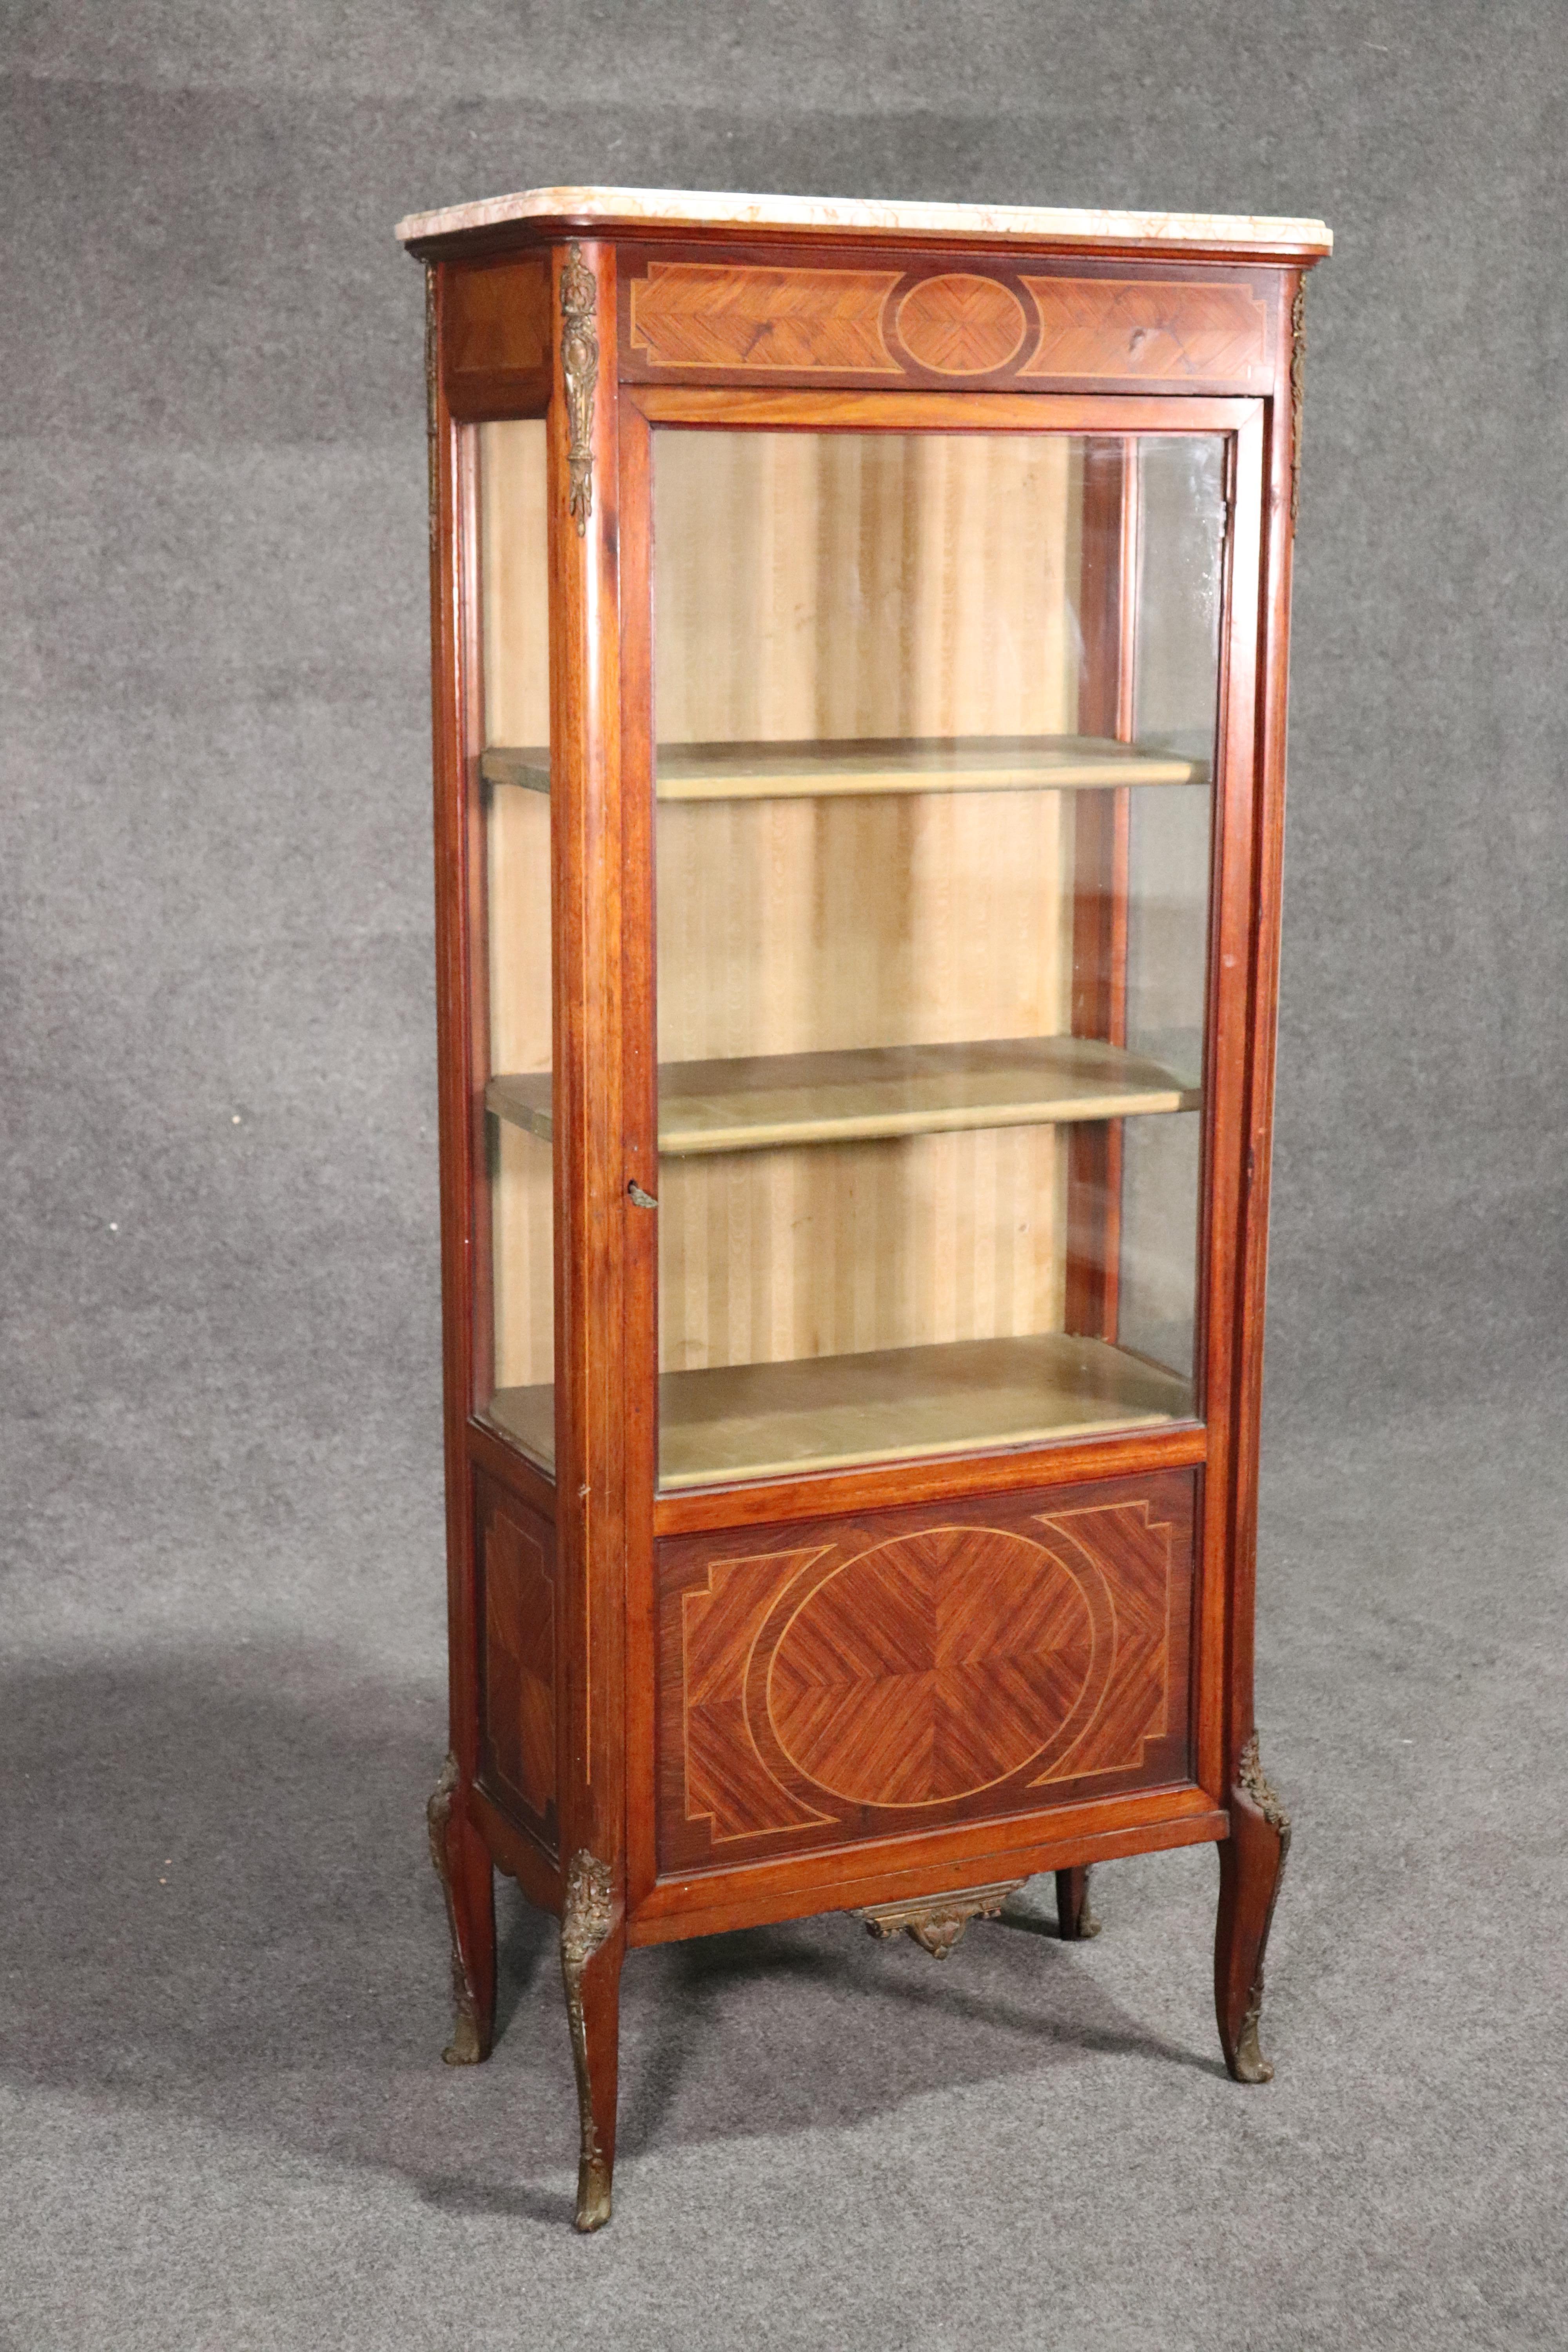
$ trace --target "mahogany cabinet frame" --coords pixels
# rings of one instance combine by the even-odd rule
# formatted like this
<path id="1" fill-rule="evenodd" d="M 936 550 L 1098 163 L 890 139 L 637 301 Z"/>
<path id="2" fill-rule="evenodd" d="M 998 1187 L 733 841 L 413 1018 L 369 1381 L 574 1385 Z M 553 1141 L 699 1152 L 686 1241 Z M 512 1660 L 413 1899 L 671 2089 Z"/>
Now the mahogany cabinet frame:
<path id="1" fill-rule="evenodd" d="M 414 246 L 426 261 L 444 1353 L 452 1757 L 432 1804 L 432 1838 L 452 1917 L 459 2024 L 451 2056 L 487 2053 L 494 2004 L 493 1864 L 564 1920 L 563 1950 L 584 2118 L 583 2227 L 607 2217 L 614 2139 L 616 1985 L 625 1948 L 825 1910 L 956 1899 L 971 1885 L 1203 1841 L 1223 1850 L 1215 1995 L 1226 2061 L 1241 2080 L 1267 2078 L 1256 2042 L 1262 1953 L 1289 1825 L 1258 1767 L 1252 1710 L 1255 1531 L 1283 807 L 1287 627 L 1300 418 L 1300 292 L 1313 253 L 1246 257 L 1269 330 L 1243 390 L 1031 378 L 939 389 L 930 377 L 876 386 L 749 381 L 740 367 L 658 383 L 626 340 L 626 277 L 645 268 L 648 238 L 584 222 L 478 230 Z M 1114 520 L 1115 562 L 1083 589 L 1086 634 L 1100 644 L 1090 732 L 1131 735 L 1127 613 L 1138 526 L 1123 452 L 1131 435 L 1223 436 L 1227 503 L 1212 853 L 1194 1420 L 1153 1430 L 661 1493 L 657 1486 L 657 1220 L 629 1188 L 658 1195 L 649 465 L 655 428 L 1075 434 L 1103 453 L 1089 488 Z M 659 1870 L 658 1832 L 657 1549 L 661 1541 L 1041 1488 L 1130 1480 L 1182 1469 L 1196 1482 L 1189 1780 L 717 1868 Z M 484 1088 L 488 1076 L 477 435 L 484 421 L 546 420 L 549 491 L 556 1458 L 551 1478 L 477 1414 L 490 1345 Z M 483 1772 L 475 1516 L 483 1481 L 553 1528 L 554 1847 L 510 1815 Z M 1073 1028 L 1119 1042 L 1125 951 L 1126 790 L 1081 795 L 1077 818 L 1079 967 L 1100 978 L 1074 990 Z M 1154 263 L 1142 251 L 1051 249 L 1006 259 L 1066 279 L 1237 277 L 1237 257 L 1200 248 Z M 591 506 L 571 511 L 584 451 L 562 389 L 563 272 L 592 280 Z M 1115 1332 L 1115 1233 L 1100 1232 L 1068 1264 L 1070 1328 Z M 1119 1153 L 1119 1122 L 1074 1137 L 1069 1157 L 1069 1237 Z M 934 268 L 931 243 L 837 236 L 831 248 L 916 281 Z M 800 255 L 799 233 L 745 243 L 659 232 L 660 255 Z"/>

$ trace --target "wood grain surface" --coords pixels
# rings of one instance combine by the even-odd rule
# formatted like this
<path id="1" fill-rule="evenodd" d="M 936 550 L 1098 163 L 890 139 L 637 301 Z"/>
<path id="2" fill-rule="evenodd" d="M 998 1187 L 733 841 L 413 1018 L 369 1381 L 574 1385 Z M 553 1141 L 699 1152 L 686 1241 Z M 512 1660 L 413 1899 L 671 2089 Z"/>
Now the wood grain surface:
<path id="1" fill-rule="evenodd" d="M 480 1785 L 509 1817 L 537 1837 L 552 1858 L 556 1855 L 557 1606 L 553 1527 L 490 1480 L 477 1475 L 477 1578 L 479 1599 L 481 1719 Z"/>
<path id="2" fill-rule="evenodd" d="M 920 280 L 899 302 L 896 331 L 907 355 L 919 366 L 942 376 L 983 374 L 1003 368 L 1017 355 L 1029 331 L 1028 313 L 1016 293 L 1001 278 L 971 271 L 947 273 Z"/>
<path id="3" fill-rule="evenodd" d="M 900 365 L 886 348 L 881 330 L 881 312 L 900 272 L 886 270 L 738 268 L 699 261 L 654 262 L 628 282 L 629 352 L 645 355 L 650 368 L 900 373 Z"/>
<path id="4" fill-rule="evenodd" d="M 1271 320 L 1266 286 L 1249 270 L 1191 276 L 1106 263 L 1079 271 L 1058 266 L 910 255 L 879 268 L 879 256 L 798 265 L 771 257 L 722 257 L 691 253 L 628 257 L 622 320 L 622 370 L 637 382 L 764 381 L 868 385 L 889 378 L 917 385 L 964 382 L 1003 385 L 1037 382 L 1261 390 L 1272 378 Z"/>
<path id="5" fill-rule="evenodd" d="M 552 343 L 548 260 L 536 255 L 452 268 L 447 276 L 441 372 L 451 415 L 464 418 L 528 414 L 542 417 L 548 396 Z"/>
<path id="6" fill-rule="evenodd" d="M 1222 381 L 1250 383 L 1267 370 L 1268 306 L 1244 284 L 1025 276 L 1021 281 L 1040 317 L 1038 345 L 1018 371 L 1023 377 L 1143 379 L 1184 378 L 1208 383 Z"/>
<path id="7" fill-rule="evenodd" d="M 1190 1475 L 1170 1474 L 1142 1488 L 1004 1496 L 925 1514 L 904 1512 L 793 1528 L 776 1549 L 764 1537 L 684 1538 L 660 1545 L 660 1867 L 668 1870 L 765 1854 L 782 1835 L 801 1845 L 885 1834 L 895 1818 L 909 1827 L 1024 1810 L 1055 1797 L 1184 1776 L 1193 1490 Z"/>

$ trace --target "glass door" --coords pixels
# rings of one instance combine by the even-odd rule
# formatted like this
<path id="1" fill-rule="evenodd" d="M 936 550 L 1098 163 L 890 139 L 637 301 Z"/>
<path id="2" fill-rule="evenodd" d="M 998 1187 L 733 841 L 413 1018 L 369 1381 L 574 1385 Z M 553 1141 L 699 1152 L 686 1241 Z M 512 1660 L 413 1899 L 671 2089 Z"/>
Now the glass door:
<path id="1" fill-rule="evenodd" d="M 1210 854 L 1226 503 L 1224 436 L 659 428 L 653 433 L 659 1202 L 659 1482 L 666 1489 L 1165 1425 L 1193 1417 Z"/>

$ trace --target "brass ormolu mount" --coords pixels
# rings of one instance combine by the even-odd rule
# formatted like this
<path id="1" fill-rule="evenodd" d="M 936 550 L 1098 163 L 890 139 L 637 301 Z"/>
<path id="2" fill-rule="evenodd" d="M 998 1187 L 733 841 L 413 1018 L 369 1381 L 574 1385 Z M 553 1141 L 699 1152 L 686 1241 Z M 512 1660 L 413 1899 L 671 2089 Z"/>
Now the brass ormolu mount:
<path id="1" fill-rule="evenodd" d="M 903 1931 L 934 1958 L 945 1959 L 958 1943 L 970 1921 L 978 1916 L 996 1918 L 1005 1900 L 1026 1881 L 1016 1879 L 902 1902 L 858 1908 L 852 1915 L 863 1920 L 871 1937 L 885 1939 Z"/>
<path id="2" fill-rule="evenodd" d="M 613 1879 L 610 1866 L 584 1848 L 573 1856 L 566 1875 L 561 1934 L 561 1958 L 580 2110 L 580 2155 L 575 2227 L 586 2234 L 604 2225 L 612 2217 L 611 2166 L 600 2146 L 593 2105 L 588 2035 L 583 2000 L 583 1979 L 587 1966 L 609 1934 L 614 1921 Z"/>

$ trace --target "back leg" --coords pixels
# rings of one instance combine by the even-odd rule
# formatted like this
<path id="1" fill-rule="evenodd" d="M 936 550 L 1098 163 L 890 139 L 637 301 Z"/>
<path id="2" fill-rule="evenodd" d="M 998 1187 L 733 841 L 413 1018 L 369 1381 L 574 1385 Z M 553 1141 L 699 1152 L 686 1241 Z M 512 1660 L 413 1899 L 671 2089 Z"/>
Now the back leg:
<path id="1" fill-rule="evenodd" d="M 1101 1924 L 1089 1908 L 1090 1865 L 1057 1871 L 1055 1874 L 1059 1934 L 1064 1940 L 1082 1940 L 1099 1935 Z"/>
<path id="2" fill-rule="evenodd" d="M 488 1847 L 468 1820 L 457 1759 L 449 1753 L 426 1810 L 432 1859 L 443 1886 L 451 1937 L 455 2024 L 452 2039 L 442 2054 L 448 2064 L 475 2063 L 489 2056 L 493 2036 L 497 1971 L 493 1867 Z"/>

